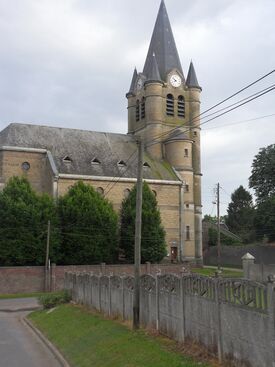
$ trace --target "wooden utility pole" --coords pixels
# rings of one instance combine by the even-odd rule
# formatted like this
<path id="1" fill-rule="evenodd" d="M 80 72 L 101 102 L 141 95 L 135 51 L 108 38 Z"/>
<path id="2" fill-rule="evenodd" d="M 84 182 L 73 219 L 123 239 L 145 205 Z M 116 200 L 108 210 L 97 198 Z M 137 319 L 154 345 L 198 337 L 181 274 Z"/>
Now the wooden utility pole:
<path id="1" fill-rule="evenodd" d="M 217 244 L 218 252 L 218 269 L 220 272 L 221 268 L 221 248 L 220 231 L 220 185 L 218 182 L 217 187 L 217 208 L 218 232 Z"/>
<path id="2" fill-rule="evenodd" d="M 45 265 L 45 291 L 49 291 L 49 257 L 50 239 L 50 235 L 51 225 L 50 221 L 48 221 L 47 238 L 46 250 Z"/>
<path id="3" fill-rule="evenodd" d="M 141 238 L 142 216 L 142 204 L 143 182 L 143 163 L 144 145 L 140 137 L 137 142 L 138 146 L 138 166 L 137 181 L 136 204 L 136 210 L 135 233 L 135 261 L 134 284 L 134 289 L 133 312 L 133 329 L 138 329 L 140 324 L 140 274 L 141 252 Z"/>

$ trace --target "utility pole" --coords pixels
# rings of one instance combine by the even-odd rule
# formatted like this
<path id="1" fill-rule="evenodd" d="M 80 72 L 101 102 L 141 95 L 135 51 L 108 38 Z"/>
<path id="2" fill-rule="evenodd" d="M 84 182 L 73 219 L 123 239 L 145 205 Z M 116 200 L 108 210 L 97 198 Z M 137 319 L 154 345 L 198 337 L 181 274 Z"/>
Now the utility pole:
<path id="1" fill-rule="evenodd" d="M 138 166 L 137 181 L 136 204 L 136 210 L 135 233 L 135 261 L 134 284 L 134 289 L 133 312 L 133 329 L 139 329 L 140 321 L 140 274 L 141 252 L 141 238 L 142 216 L 142 204 L 143 182 L 143 163 L 144 145 L 140 137 L 139 137 L 137 141 L 138 149 Z"/>
<path id="2" fill-rule="evenodd" d="M 221 248 L 220 231 L 220 185 L 218 182 L 217 187 L 217 208 L 218 232 L 217 244 L 218 254 L 218 271 L 222 270 L 221 269 Z"/>
<path id="3" fill-rule="evenodd" d="M 50 235 L 51 225 L 50 221 L 48 221 L 47 238 L 46 252 L 45 265 L 45 291 L 49 291 L 49 256 L 50 239 Z"/>

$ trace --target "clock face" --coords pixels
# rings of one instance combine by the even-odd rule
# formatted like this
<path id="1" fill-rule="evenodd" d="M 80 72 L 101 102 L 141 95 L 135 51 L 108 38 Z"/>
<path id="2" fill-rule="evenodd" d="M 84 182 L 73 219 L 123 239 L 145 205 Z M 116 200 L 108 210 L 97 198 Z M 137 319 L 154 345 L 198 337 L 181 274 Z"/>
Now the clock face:
<path id="1" fill-rule="evenodd" d="M 182 82 L 182 81 L 179 75 L 175 74 L 171 76 L 170 81 L 171 85 L 176 88 L 181 86 Z"/>
<path id="2" fill-rule="evenodd" d="M 143 85 L 143 81 L 140 77 L 137 82 L 137 83 L 136 87 L 137 85 L 137 90 L 138 90 L 142 89 Z"/>

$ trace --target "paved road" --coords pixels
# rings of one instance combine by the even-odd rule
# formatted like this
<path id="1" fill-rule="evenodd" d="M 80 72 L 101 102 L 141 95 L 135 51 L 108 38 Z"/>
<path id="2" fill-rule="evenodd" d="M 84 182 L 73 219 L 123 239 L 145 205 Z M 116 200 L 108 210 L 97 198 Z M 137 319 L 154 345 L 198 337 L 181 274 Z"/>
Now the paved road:
<path id="1" fill-rule="evenodd" d="M 0 312 L 3 311 L 12 311 L 12 312 L 24 310 L 34 309 L 40 307 L 36 298 L 23 298 L 21 299 L 6 299 L 0 300 Z"/>
<path id="2" fill-rule="evenodd" d="M 60 367 L 59 363 L 47 348 L 34 333 L 33 331 L 23 324 L 22 317 L 28 313 L 26 312 L 11 312 L 13 313 L 0 312 L 0 367 Z M 23 305 L 30 304 L 30 302 L 20 300 L 19 302 L 13 300 L 9 306 L 14 309 L 18 309 Z M 0 301 L 0 308 L 3 306 L 4 302 Z M 7 306 L 7 302 L 5 302 L 5 307 Z"/>

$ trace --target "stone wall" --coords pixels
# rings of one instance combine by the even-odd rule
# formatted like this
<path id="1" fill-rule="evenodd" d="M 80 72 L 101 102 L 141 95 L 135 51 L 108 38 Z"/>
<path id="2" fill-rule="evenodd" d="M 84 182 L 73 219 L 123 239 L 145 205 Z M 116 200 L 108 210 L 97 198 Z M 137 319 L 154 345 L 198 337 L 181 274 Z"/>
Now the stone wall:
<path id="1" fill-rule="evenodd" d="M 178 341 L 183 342 L 188 338 L 204 345 L 213 353 L 218 355 L 220 362 L 230 360 L 234 366 L 243 367 L 275 367 L 275 286 L 273 282 L 267 285 L 241 280 L 225 280 L 217 278 L 213 279 L 194 275 L 178 276 L 170 274 L 153 276 L 149 275 L 142 275 L 140 285 L 140 319 L 143 326 L 157 331 Z M 130 276 L 99 276 L 88 274 L 66 273 L 65 288 L 71 292 L 74 301 L 95 309 L 109 316 L 115 317 L 119 316 L 126 320 L 131 320 L 133 311 L 134 278 Z"/>
<path id="2" fill-rule="evenodd" d="M 251 254 L 247 253 L 242 259 L 243 269 L 244 273 L 244 277 L 247 279 L 256 281 L 261 282 L 266 282 L 271 278 L 275 278 L 275 264 L 268 264 L 270 265 L 262 264 L 256 264 L 255 262 L 256 260 Z"/>
<path id="3" fill-rule="evenodd" d="M 237 267 L 242 267 L 242 257 L 247 253 L 252 254 L 256 259 L 256 263 L 261 264 L 261 263 L 268 264 L 275 264 L 275 246 L 269 245 L 248 245 L 246 246 L 222 246 L 221 253 L 221 262 L 223 266 L 227 265 Z M 205 265 L 217 265 L 217 247 L 211 247 L 204 252 L 204 261 Z"/>
<path id="4" fill-rule="evenodd" d="M 43 292 L 45 289 L 45 267 L 37 267 L 0 267 L 0 294 L 30 293 L 33 292 Z M 124 274 L 129 275 L 134 275 L 134 265 L 110 265 L 102 264 L 100 265 L 66 266 L 58 266 L 52 265 L 49 274 L 48 285 L 49 283 L 51 291 L 56 291 L 64 289 L 64 280 L 66 272 L 93 272 L 94 274 L 111 275 L 120 275 Z M 178 274 L 182 271 L 182 265 L 178 264 L 148 264 L 141 266 L 142 274 L 154 274 L 158 272 L 165 273 L 170 273 L 170 272 Z"/>

